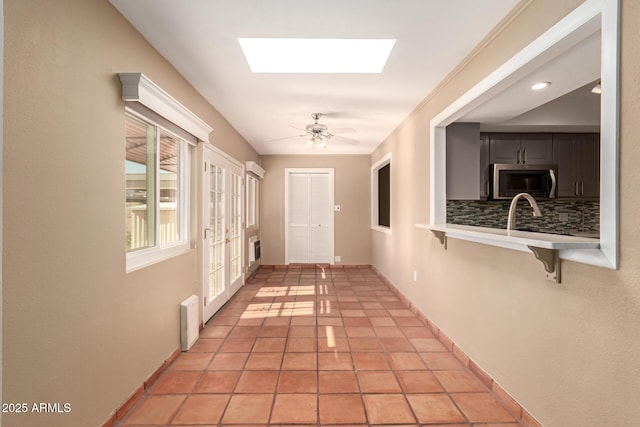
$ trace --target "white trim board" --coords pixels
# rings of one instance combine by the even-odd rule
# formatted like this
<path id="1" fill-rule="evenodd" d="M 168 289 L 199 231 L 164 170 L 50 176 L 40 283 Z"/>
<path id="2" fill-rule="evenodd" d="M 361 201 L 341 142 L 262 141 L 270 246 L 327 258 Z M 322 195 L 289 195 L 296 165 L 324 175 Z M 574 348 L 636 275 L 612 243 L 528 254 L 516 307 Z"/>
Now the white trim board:
<path id="1" fill-rule="evenodd" d="M 245 164 L 245 169 L 247 173 L 251 173 L 252 174 L 256 177 L 260 179 L 264 178 L 265 174 L 265 170 L 259 165 L 254 161 L 246 161 Z"/>
<path id="2" fill-rule="evenodd" d="M 547 59 L 551 55 L 600 29 L 602 34 L 601 57 L 601 83 L 603 88 L 601 98 L 601 171 L 600 194 L 600 248 L 596 250 L 565 250 L 560 253 L 561 258 L 578 262 L 614 269 L 618 269 L 619 213 L 619 140 L 619 0 L 588 0 L 572 12 L 464 94 L 430 121 L 430 225 L 446 225 L 446 126 L 457 120 L 489 98 L 516 81 L 532 67 Z"/>
<path id="3" fill-rule="evenodd" d="M 209 142 L 209 135 L 214 129 L 198 117 L 152 81 L 142 73 L 119 73 L 118 75 L 122 84 L 122 100 L 130 102 L 138 102 L 205 142 Z"/>

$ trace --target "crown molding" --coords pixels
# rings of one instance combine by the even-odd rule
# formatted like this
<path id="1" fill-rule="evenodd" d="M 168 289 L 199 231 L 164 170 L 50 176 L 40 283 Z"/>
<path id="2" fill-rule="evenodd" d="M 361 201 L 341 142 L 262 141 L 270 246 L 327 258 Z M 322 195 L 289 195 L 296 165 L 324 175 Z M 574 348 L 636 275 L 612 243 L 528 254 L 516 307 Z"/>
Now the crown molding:
<path id="1" fill-rule="evenodd" d="M 200 140 L 207 142 L 209 141 L 209 135 L 214 129 L 189 110 L 183 105 L 171 96 L 142 73 L 119 73 L 118 75 L 122 84 L 122 99 L 127 102 L 138 102 L 195 136 Z"/>

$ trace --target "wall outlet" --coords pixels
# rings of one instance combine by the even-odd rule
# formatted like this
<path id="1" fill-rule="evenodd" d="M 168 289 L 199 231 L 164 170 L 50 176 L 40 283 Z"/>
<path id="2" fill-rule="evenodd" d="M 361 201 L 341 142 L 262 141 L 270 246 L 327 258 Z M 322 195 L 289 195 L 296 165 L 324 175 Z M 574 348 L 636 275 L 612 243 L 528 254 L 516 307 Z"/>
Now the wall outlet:
<path id="1" fill-rule="evenodd" d="M 413 281 L 416 282 L 417 282 L 417 272 L 415 269 L 413 272 Z"/>
<path id="2" fill-rule="evenodd" d="M 337 255 L 335 256 L 334 257 L 334 262 L 341 262 L 341 256 Z"/>
<path id="3" fill-rule="evenodd" d="M 569 217 L 568 218 L 568 213 L 559 213 L 559 221 L 566 222 L 568 221 Z"/>

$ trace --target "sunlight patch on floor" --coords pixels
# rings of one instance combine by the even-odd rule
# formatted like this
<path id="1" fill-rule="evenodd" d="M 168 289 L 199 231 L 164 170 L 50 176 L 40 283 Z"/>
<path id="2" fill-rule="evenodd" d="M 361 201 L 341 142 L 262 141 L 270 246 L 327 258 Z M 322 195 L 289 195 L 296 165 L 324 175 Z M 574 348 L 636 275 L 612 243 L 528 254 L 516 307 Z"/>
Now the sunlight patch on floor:
<path id="1" fill-rule="evenodd" d="M 299 316 L 311 316 L 315 315 L 315 303 L 312 301 L 298 301 L 294 302 L 288 302 L 282 303 L 278 302 L 270 303 L 250 303 L 240 316 L 241 319 L 253 319 L 260 318 L 281 317 L 286 316 L 290 317 Z"/>

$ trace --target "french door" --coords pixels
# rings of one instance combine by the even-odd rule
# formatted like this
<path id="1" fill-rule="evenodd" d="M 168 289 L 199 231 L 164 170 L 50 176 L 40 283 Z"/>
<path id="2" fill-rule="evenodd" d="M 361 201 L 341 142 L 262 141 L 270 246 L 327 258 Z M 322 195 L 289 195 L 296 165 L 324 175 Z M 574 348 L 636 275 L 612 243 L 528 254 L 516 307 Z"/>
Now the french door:
<path id="1" fill-rule="evenodd" d="M 209 320 L 231 297 L 243 285 L 243 227 L 242 223 L 243 213 L 243 168 L 241 164 L 205 144 L 199 144 L 202 162 L 201 177 L 201 194 L 202 200 L 200 245 L 203 295 L 203 322 Z"/>
<path id="2" fill-rule="evenodd" d="M 334 191 L 333 169 L 294 169 L 286 168 L 285 173 L 285 257 L 286 263 L 334 263 L 334 201 L 333 197 Z"/>

